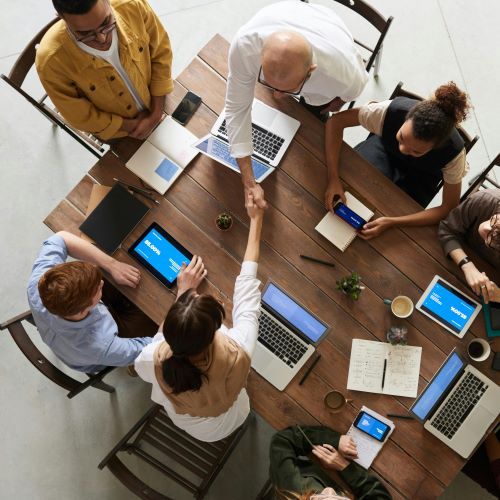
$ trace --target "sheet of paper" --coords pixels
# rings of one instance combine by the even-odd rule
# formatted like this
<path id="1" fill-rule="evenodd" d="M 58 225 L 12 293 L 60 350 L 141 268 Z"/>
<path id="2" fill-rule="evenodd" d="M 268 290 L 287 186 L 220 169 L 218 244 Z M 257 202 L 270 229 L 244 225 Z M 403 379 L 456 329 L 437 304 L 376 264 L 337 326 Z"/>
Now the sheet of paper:
<path id="1" fill-rule="evenodd" d="M 409 397 L 417 397 L 419 374 L 422 348 L 417 346 L 393 346 L 387 343 L 358 339 L 353 339 L 352 344 L 347 387 L 349 390 L 353 390 Z M 386 370 L 383 390 L 382 383 L 385 360 L 386 362 Z"/>

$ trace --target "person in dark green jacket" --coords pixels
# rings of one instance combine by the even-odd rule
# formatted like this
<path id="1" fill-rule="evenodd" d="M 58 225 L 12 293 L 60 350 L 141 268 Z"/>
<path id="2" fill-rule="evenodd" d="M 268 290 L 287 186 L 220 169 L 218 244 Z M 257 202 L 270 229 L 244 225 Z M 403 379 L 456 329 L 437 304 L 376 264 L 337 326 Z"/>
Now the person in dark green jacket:
<path id="1" fill-rule="evenodd" d="M 270 447 L 270 477 L 275 489 L 275 498 L 279 499 L 316 500 L 330 500 L 344 498 L 345 493 L 341 489 L 327 473 L 328 469 L 338 471 L 343 480 L 347 483 L 358 500 L 385 500 L 393 498 L 385 487 L 374 475 L 370 475 L 366 470 L 350 459 L 357 458 L 357 452 L 355 443 L 351 438 L 326 427 L 301 427 L 306 436 L 315 446 L 311 446 L 297 426 L 284 429 L 273 436 Z M 321 467 L 306 456 L 311 453 L 321 462 Z"/>

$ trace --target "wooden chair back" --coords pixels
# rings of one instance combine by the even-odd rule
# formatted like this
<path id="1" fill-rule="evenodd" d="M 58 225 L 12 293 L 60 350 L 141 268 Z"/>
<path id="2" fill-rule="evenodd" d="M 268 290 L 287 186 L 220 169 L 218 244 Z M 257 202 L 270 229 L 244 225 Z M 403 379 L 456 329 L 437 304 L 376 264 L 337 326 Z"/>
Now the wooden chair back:
<path id="1" fill-rule="evenodd" d="M 488 189 L 495 188 L 500 189 L 500 185 L 497 180 L 494 172 L 493 171 L 495 167 L 500 167 L 500 152 L 489 165 L 478 175 L 469 182 L 469 187 L 465 193 L 461 196 L 461 201 L 463 201 L 470 195 L 476 192 L 481 189 Z"/>
<path id="2" fill-rule="evenodd" d="M 63 372 L 48 360 L 40 351 L 31 339 L 23 325 L 23 321 L 29 322 L 36 327 L 30 310 L 25 312 L 14 317 L 0 325 L 0 330 L 8 330 L 16 344 L 24 355 L 36 369 L 53 382 L 68 391 L 67 397 L 71 399 L 85 389 L 91 386 L 110 393 L 115 392 L 114 388 L 102 382 L 102 378 L 115 368 L 113 367 L 108 367 L 96 374 L 88 374 L 89 379 L 84 382 L 75 379 Z"/>
<path id="3" fill-rule="evenodd" d="M 169 500 L 169 497 L 150 487 L 133 472 L 127 466 L 117 455 L 121 450 L 135 456 L 153 468 L 175 481 L 193 494 L 195 498 L 203 498 L 244 433 L 247 426 L 246 422 L 232 434 L 223 440 L 211 443 L 199 441 L 175 426 L 166 413 L 162 406 L 154 405 L 130 430 L 97 467 L 102 470 L 105 466 L 128 488 L 141 499 Z"/>
<path id="4" fill-rule="evenodd" d="M 1 74 L 0 77 L 15 90 L 20 94 L 48 119 L 55 125 L 62 129 L 99 159 L 105 151 L 103 147 L 103 142 L 91 134 L 88 134 L 76 129 L 66 122 L 64 119 L 56 110 L 45 104 L 47 96 L 46 93 L 38 100 L 27 93 L 22 87 L 26 77 L 35 64 L 36 50 L 38 45 L 46 33 L 59 19 L 57 16 L 41 29 L 23 50 L 15 62 L 8 75 Z"/>

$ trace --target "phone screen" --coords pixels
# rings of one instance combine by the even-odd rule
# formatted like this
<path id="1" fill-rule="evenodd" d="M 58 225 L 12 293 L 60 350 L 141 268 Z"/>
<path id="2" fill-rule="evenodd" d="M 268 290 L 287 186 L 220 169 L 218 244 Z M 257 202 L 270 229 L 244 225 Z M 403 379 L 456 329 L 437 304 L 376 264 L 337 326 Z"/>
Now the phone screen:
<path id="1" fill-rule="evenodd" d="M 356 418 L 354 426 L 358 429 L 364 432 L 382 443 L 384 441 L 390 429 L 389 425 L 388 425 L 369 414 L 365 412 L 360 412 Z"/>
<path id="2" fill-rule="evenodd" d="M 200 97 L 195 94 L 191 92 L 187 92 L 181 102 L 172 114 L 172 118 L 174 119 L 183 125 L 185 125 L 200 105 L 202 101 Z"/>
<path id="3" fill-rule="evenodd" d="M 341 218 L 346 222 L 356 229 L 361 229 L 366 222 L 366 221 L 357 214 L 343 203 L 339 202 L 334 205 L 333 210 L 335 214 Z"/>

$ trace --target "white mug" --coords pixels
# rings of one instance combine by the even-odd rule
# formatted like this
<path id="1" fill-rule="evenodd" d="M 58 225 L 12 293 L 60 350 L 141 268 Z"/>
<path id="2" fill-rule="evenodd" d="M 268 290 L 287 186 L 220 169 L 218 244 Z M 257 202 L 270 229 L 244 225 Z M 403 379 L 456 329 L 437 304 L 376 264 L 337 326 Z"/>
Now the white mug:
<path id="1" fill-rule="evenodd" d="M 384 303 L 391 306 L 391 310 L 394 315 L 399 318 L 406 318 L 410 316 L 414 310 L 414 306 L 412 301 L 408 296 L 400 295 L 391 300 L 389 299 L 384 299 Z"/>

